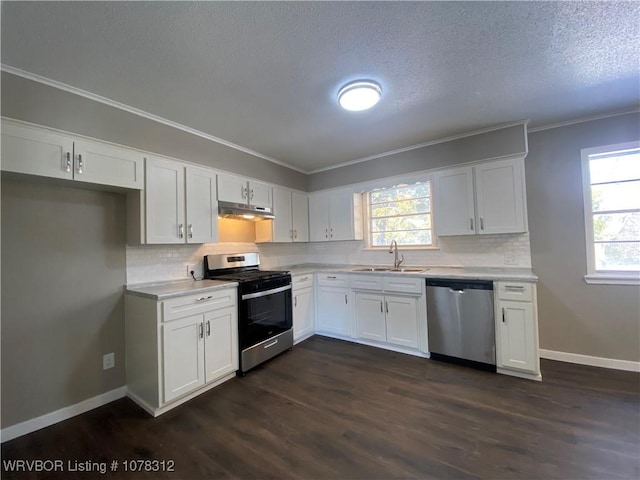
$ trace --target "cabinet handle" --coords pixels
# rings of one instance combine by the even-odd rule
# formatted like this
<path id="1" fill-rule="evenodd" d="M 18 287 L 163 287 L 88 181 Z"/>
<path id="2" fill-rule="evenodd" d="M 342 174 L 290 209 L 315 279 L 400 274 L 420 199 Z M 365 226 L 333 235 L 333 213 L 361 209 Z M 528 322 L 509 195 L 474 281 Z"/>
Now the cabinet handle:
<path id="1" fill-rule="evenodd" d="M 70 152 L 66 152 L 65 155 L 65 166 L 64 170 L 67 172 L 71 172 L 72 167 L 71 156 Z"/>
<path id="2" fill-rule="evenodd" d="M 480 229 L 483 230 L 484 230 L 484 221 L 483 217 L 480 217 Z"/>
<path id="3" fill-rule="evenodd" d="M 383 312 L 383 303 L 381 300 L 380 305 L 380 310 L 382 314 Z"/>
<path id="4" fill-rule="evenodd" d="M 328 238 L 328 230 L 329 229 L 325 228 L 325 238 Z"/>
<path id="5" fill-rule="evenodd" d="M 505 309 L 503 306 L 502 311 L 502 322 L 504 323 L 506 322 L 505 315 Z"/>
<path id="6" fill-rule="evenodd" d="M 190 224 L 188 226 L 188 234 L 189 238 L 193 238 L 193 226 L 194 225 Z"/>
<path id="7" fill-rule="evenodd" d="M 246 187 L 241 185 L 241 198 L 246 198 Z"/>
<path id="8" fill-rule="evenodd" d="M 333 229 L 331 226 L 330 231 L 330 237 L 333 238 Z"/>
<path id="9" fill-rule="evenodd" d="M 78 158 L 77 173 L 79 174 L 83 174 L 83 169 L 84 165 L 83 161 L 82 156 L 81 154 L 78 154 Z"/>
<path id="10" fill-rule="evenodd" d="M 294 299 L 294 307 L 297 307 L 297 296 L 295 296 Z"/>
<path id="11" fill-rule="evenodd" d="M 210 321 L 207 321 L 207 336 L 210 336 L 211 334 L 211 328 Z"/>
<path id="12" fill-rule="evenodd" d="M 334 276 L 328 276 L 325 278 L 330 279 L 335 279 L 338 277 Z"/>
<path id="13" fill-rule="evenodd" d="M 345 296 L 345 304 L 348 304 L 348 297 L 346 293 Z"/>
<path id="14" fill-rule="evenodd" d="M 389 312 L 388 305 L 388 301 L 385 301 L 385 308 L 387 315 Z"/>
<path id="15" fill-rule="evenodd" d="M 295 229 L 293 230 L 294 234 L 294 239 L 297 239 L 297 230 Z"/>
<path id="16" fill-rule="evenodd" d="M 205 297 L 200 297 L 196 298 L 196 302 L 199 302 L 209 300 L 213 298 L 213 297 L 214 296 L 210 295 Z"/>
<path id="17" fill-rule="evenodd" d="M 184 225 L 182 224 L 180 224 L 178 228 L 178 235 L 180 239 L 184 238 Z"/>
<path id="18" fill-rule="evenodd" d="M 293 234 L 293 230 L 290 230 L 290 238 L 292 239 L 294 238 Z"/>
<path id="19" fill-rule="evenodd" d="M 473 231 L 474 229 L 474 223 L 473 218 L 470 218 L 470 230 Z"/>
<path id="20" fill-rule="evenodd" d="M 199 337 L 200 339 L 204 338 L 204 330 L 203 323 L 200 323 L 199 326 Z"/>
<path id="21" fill-rule="evenodd" d="M 522 291 L 524 290 L 524 286 L 512 285 L 506 285 L 505 288 L 505 290 L 510 291 Z"/>
<path id="22" fill-rule="evenodd" d="M 250 191 L 250 200 L 253 200 L 254 196 L 254 191 L 252 188 Z"/>
<path id="23" fill-rule="evenodd" d="M 306 281 L 310 278 L 307 276 L 300 279 L 301 282 Z"/>

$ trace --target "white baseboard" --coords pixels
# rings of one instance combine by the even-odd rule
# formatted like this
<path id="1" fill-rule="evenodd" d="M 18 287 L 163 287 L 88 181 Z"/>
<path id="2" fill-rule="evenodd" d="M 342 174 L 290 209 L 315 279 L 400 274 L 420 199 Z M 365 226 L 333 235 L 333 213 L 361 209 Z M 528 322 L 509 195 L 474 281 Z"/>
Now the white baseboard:
<path id="1" fill-rule="evenodd" d="M 118 388 L 69 406 L 33 419 L 22 422 L 5 428 L 0 431 L 0 439 L 2 443 L 60 422 L 94 409 L 126 396 L 127 389 L 126 385 Z"/>
<path id="2" fill-rule="evenodd" d="M 555 351 L 551 350 L 539 349 L 541 359 L 542 358 L 584 365 L 635 372 L 640 372 L 640 362 L 599 357 L 585 355 L 572 353 Z"/>

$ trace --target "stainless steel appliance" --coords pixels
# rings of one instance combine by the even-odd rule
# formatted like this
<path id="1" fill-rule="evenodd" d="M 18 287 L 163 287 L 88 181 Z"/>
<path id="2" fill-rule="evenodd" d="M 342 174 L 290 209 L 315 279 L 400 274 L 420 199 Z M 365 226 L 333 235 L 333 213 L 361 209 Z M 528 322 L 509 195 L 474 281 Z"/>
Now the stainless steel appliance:
<path id="1" fill-rule="evenodd" d="M 428 339 L 431 358 L 465 364 L 495 371 L 495 336 L 493 283 L 488 281 L 439 279 L 426 279 Z"/>
<path id="2" fill-rule="evenodd" d="M 267 271 L 259 270 L 259 255 L 255 253 L 242 253 L 244 254 L 208 255 L 204 257 L 204 268 L 205 278 L 238 281 L 238 316 L 240 363 L 239 373 L 243 374 L 256 366 L 293 347 L 291 275 L 285 271 Z"/>
<path id="3" fill-rule="evenodd" d="M 218 204 L 218 208 L 219 216 L 227 218 L 231 218 L 249 220 L 253 220 L 274 219 L 275 217 L 270 207 L 265 207 L 227 202 L 219 201 Z"/>

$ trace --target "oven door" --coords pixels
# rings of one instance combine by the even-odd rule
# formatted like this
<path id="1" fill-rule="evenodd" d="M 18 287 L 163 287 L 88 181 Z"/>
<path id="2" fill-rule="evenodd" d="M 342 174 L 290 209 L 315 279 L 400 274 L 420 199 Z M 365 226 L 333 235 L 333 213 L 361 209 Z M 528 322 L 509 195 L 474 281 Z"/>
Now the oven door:
<path id="1" fill-rule="evenodd" d="M 260 342 L 292 328 L 292 304 L 291 285 L 289 284 L 267 290 L 253 293 L 242 294 L 239 311 L 239 337 L 241 350 L 248 348 Z"/>

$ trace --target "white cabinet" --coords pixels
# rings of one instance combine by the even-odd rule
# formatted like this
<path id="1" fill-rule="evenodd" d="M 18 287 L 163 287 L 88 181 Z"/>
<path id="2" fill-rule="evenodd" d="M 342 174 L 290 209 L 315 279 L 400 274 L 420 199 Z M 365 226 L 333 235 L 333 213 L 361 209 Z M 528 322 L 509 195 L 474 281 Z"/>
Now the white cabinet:
<path id="1" fill-rule="evenodd" d="M 256 243 L 269 242 L 279 242 L 283 243 L 298 242 L 309 242 L 309 229 L 308 200 L 307 195 L 277 187 L 273 187 L 273 213 L 276 217 L 272 220 L 262 221 L 256 223 Z"/>
<path id="2" fill-rule="evenodd" d="M 434 204 L 435 228 L 439 236 L 454 235 L 520 233 L 526 231 L 526 213 L 524 187 L 524 160 L 520 158 L 488 162 L 476 165 L 445 170 L 434 174 Z"/>
<path id="3" fill-rule="evenodd" d="M 353 240 L 363 240 L 362 202 L 360 194 L 354 194 L 348 189 L 315 192 L 309 196 L 309 209 L 310 241 L 330 241 Z"/>
<path id="4" fill-rule="evenodd" d="M 228 174 L 218 174 L 218 200 L 223 201 L 241 204 L 248 204 L 261 207 L 272 208 L 272 195 L 271 186 L 267 184 Z"/>
<path id="5" fill-rule="evenodd" d="M 355 304 L 356 320 L 359 338 L 383 342 L 387 340 L 386 331 L 386 322 L 384 310 L 384 305 L 385 299 L 383 295 L 378 294 L 355 292 Z"/>
<path id="6" fill-rule="evenodd" d="M 67 136 L 45 128 L 22 124 L 2 119 L 2 170 L 12 172 L 72 180 L 86 183 L 141 190 L 144 184 L 143 175 L 143 155 L 138 152 L 102 143 Z"/>
<path id="7" fill-rule="evenodd" d="M 352 327 L 350 309 L 350 299 L 349 278 L 348 274 L 317 274 L 317 306 L 316 323 L 318 332 L 344 337 L 350 337 L 352 334 Z"/>
<path id="8" fill-rule="evenodd" d="M 541 379 L 539 361 L 536 297 L 535 285 L 523 283 L 505 282 L 496 282 L 495 286 L 496 308 L 496 355 L 497 367 L 500 373 L 515 374 L 525 374 L 528 378 Z"/>
<path id="9" fill-rule="evenodd" d="M 238 368 L 237 305 L 236 288 L 223 288 L 159 301 L 155 299 L 128 293 L 125 297 L 126 321 L 126 361 L 128 394 L 137 403 L 150 413 L 155 416 L 234 376 Z"/>
<path id="10" fill-rule="evenodd" d="M 169 160 L 157 158 L 148 158 L 146 162 L 146 183 L 145 194 L 146 216 L 146 244 L 157 244 L 209 243 L 216 242 L 218 237 L 217 224 L 216 177 L 214 172 L 206 169 L 188 166 Z"/>
<path id="11" fill-rule="evenodd" d="M 294 342 L 297 343 L 313 335 L 315 328 L 315 303 L 313 274 L 308 274 L 304 275 L 292 276 L 293 315 L 293 324 Z"/>

